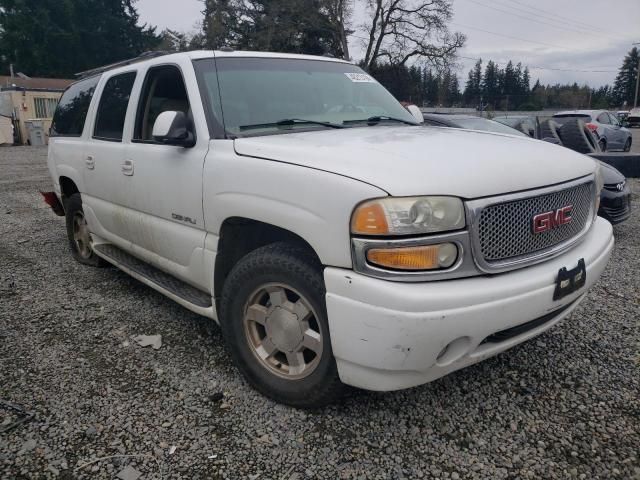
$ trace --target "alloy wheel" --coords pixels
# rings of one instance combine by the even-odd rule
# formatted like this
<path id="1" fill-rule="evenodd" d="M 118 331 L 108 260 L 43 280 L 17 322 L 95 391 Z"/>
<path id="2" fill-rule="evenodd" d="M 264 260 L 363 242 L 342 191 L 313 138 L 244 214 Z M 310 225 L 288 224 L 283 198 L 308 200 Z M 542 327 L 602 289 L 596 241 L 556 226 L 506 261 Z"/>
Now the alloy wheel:
<path id="1" fill-rule="evenodd" d="M 285 379 L 294 380 L 307 377 L 316 369 L 322 356 L 323 346 L 323 332 L 316 313 L 308 300 L 290 286 L 279 283 L 270 283 L 256 289 L 245 304 L 243 319 L 245 335 L 252 352 L 261 365 L 271 372 Z"/>

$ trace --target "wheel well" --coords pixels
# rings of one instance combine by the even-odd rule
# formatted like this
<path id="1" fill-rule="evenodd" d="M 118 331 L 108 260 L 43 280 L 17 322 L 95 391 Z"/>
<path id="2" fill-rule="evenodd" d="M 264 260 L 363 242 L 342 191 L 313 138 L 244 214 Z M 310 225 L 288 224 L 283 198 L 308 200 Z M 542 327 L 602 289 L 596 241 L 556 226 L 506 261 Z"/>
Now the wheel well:
<path id="1" fill-rule="evenodd" d="M 62 176 L 59 180 L 60 184 L 61 192 L 64 200 L 70 198 L 72 194 L 79 193 L 78 188 L 73 180 L 67 177 Z"/>
<path id="2" fill-rule="evenodd" d="M 288 242 L 306 249 L 321 263 L 314 249 L 301 237 L 285 229 L 269 224 L 250 219 L 238 217 L 233 217 L 225 220 L 221 227 L 215 266 L 214 281 L 214 293 L 217 302 L 221 294 L 224 283 L 235 264 L 243 257 L 253 251 L 263 246 L 278 242 Z"/>

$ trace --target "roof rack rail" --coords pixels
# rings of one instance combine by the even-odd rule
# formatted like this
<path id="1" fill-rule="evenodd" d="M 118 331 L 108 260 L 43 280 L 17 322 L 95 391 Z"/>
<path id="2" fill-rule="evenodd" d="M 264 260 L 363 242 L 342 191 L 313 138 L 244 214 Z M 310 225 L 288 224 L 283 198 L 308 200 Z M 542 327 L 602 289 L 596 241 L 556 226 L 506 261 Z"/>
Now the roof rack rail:
<path id="1" fill-rule="evenodd" d="M 104 66 L 77 73 L 75 75 L 78 79 L 78 80 L 97 75 L 109 70 L 120 67 L 133 64 L 141 61 L 166 55 L 170 54 L 175 52 L 161 51 L 147 51 L 137 57 L 125 60 Z"/>

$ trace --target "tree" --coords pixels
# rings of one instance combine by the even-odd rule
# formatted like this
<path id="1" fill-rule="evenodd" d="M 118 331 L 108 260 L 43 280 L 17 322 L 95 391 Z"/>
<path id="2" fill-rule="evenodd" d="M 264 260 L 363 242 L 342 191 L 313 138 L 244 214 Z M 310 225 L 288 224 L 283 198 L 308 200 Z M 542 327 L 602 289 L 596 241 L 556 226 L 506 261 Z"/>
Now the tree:
<path id="1" fill-rule="evenodd" d="M 138 25 L 138 15 L 134 6 L 135 0 L 0 0 L 0 56 L 3 60 L 3 69 L 8 70 L 8 64 L 13 63 L 18 70 L 32 76 L 45 76 L 72 77 L 75 73 L 136 56 L 145 51 L 155 49 L 160 41 L 153 27 Z"/>
<path id="2" fill-rule="evenodd" d="M 404 65 L 411 60 L 425 60 L 441 67 L 448 65 L 455 56 L 457 50 L 464 45 L 465 37 L 462 33 L 450 33 L 447 24 L 452 18 L 452 0 L 368 0 L 368 9 L 369 17 L 363 29 L 366 36 L 365 45 L 365 56 L 362 63 L 363 68 L 369 70 L 377 63 L 385 62 L 395 65 Z"/>
<path id="3" fill-rule="evenodd" d="M 495 105 L 495 103 L 499 94 L 499 70 L 496 64 L 490 60 L 487 64 L 483 77 L 482 86 L 482 92 L 486 103 Z"/>
<path id="4" fill-rule="evenodd" d="M 621 106 L 626 102 L 629 107 L 633 106 L 635 94 L 636 80 L 638 75 L 639 59 L 639 50 L 635 46 L 625 57 L 615 81 L 612 94 L 613 100 L 616 105 Z"/>
<path id="5" fill-rule="evenodd" d="M 476 63 L 473 69 L 469 71 L 467 81 L 464 92 L 464 100 L 467 105 L 477 104 L 481 95 L 482 73 L 482 59 L 479 59 Z"/>
<path id="6" fill-rule="evenodd" d="M 348 5 L 342 0 L 205 0 L 205 6 L 203 27 L 206 45 L 210 48 L 219 48 L 223 46 L 247 50 L 272 51 L 321 55 L 330 55 L 341 58 L 348 54 L 346 39 L 347 34 L 346 25 L 349 13 Z"/>

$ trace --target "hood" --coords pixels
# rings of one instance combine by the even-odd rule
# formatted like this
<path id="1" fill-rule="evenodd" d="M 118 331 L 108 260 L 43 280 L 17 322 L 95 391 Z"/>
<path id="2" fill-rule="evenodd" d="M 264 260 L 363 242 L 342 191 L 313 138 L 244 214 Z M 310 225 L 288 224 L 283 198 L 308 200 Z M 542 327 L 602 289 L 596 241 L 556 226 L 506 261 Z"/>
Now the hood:
<path id="1" fill-rule="evenodd" d="M 615 168 L 601 161 L 600 160 L 600 164 L 602 168 L 602 176 L 604 183 L 608 185 L 611 184 L 617 184 L 622 182 L 626 180 L 626 177 L 619 171 Z"/>
<path id="2" fill-rule="evenodd" d="M 376 126 L 239 138 L 233 142 L 237 154 L 285 162 L 330 172 L 356 179 L 378 187 L 395 196 L 432 195 L 451 195 L 469 199 L 541 187 L 566 181 L 590 174 L 595 170 L 594 160 L 566 148 L 529 138 L 451 128 L 396 126 Z"/>

